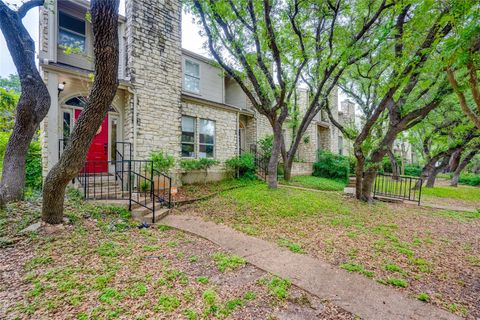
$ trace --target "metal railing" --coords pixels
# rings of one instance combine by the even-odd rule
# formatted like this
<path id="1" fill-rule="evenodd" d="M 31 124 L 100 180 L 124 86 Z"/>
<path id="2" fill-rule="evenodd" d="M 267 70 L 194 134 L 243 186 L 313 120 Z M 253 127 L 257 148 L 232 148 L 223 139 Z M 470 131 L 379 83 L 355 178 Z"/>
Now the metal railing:
<path id="1" fill-rule="evenodd" d="M 422 179 L 417 177 L 405 176 L 394 176 L 390 174 L 382 174 L 378 173 L 375 180 L 373 194 L 374 197 L 383 197 L 416 202 L 420 205 L 422 192 Z"/>
<path id="2" fill-rule="evenodd" d="M 144 208 L 152 212 L 152 222 L 155 222 L 156 206 L 172 208 L 172 198 L 171 194 L 172 184 L 172 179 L 168 175 L 153 168 L 153 162 L 149 160 L 132 160 L 132 147 L 130 143 L 124 142 L 117 142 L 113 151 L 114 156 L 114 160 L 87 160 L 75 179 L 86 200 L 129 200 L 129 210 L 132 210 L 132 205 L 136 205 Z M 68 141 L 65 139 L 59 139 L 59 157 L 60 157 Z"/>
<path id="3" fill-rule="evenodd" d="M 257 175 L 266 181 L 267 179 L 268 173 L 268 169 L 269 157 L 266 156 L 259 151 L 256 145 L 251 145 L 250 147 L 250 151 L 254 156 L 255 168 Z"/>
<path id="4" fill-rule="evenodd" d="M 115 174 L 110 173 L 112 168 L 116 168 L 120 167 L 124 168 L 129 166 L 129 161 L 127 160 L 122 161 L 90 160 L 85 162 L 84 166 L 79 173 L 76 178 L 83 195 L 86 200 L 129 200 L 129 195 L 128 170 L 119 171 L 119 173 L 115 172 Z M 121 171 L 121 179 L 118 178 Z"/>

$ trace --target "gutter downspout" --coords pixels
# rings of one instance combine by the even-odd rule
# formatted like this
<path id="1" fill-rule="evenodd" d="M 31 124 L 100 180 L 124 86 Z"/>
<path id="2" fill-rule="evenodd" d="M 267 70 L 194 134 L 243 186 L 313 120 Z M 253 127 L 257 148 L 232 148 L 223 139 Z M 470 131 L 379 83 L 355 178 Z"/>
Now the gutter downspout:
<path id="1" fill-rule="evenodd" d="M 131 155 L 132 159 L 136 159 L 136 154 L 137 148 L 136 144 L 137 132 L 137 94 L 135 90 L 130 87 L 127 87 L 129 93 L 133 94 L 133 111 L 132 109 L 133 131 L 132 143 L 133 147 L 133 154 Z"/>

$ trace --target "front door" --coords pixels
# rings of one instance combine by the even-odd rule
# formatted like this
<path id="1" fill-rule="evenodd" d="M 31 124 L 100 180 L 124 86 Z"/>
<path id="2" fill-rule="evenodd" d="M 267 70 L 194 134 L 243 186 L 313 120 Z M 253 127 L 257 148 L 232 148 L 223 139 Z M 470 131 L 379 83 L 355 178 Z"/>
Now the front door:
<path id="1" fill-rule="evenodd" d="M 98 129 L 93 139 L 87 154 L 86 161 L 88 162 L 86 166 L 82 171 L 86 171 L 88 173 L 104 173 L 108 171 L 108 126 L 108 114 Z M 82 110 L 75 109 L 75 120 L 78 119 Z"/>

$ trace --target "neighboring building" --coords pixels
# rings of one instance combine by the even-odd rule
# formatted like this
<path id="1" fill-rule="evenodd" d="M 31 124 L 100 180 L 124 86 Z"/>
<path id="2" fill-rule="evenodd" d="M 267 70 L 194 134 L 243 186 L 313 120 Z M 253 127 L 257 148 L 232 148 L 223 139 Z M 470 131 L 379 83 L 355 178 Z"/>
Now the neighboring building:
<path id="1" fill-rule="evenodd" d="M 209 179 L 220 179 L 223 175 L 223 162 L 245 150 L 262 138 L 271 133 L 271 128 L 266 118 L 256 112 L 237 83 L 228 77 L 209 59 L 181 48 L 181 1 L 135 0 L 126 0 L 126 17 L 119 17 L 120 62 L 119 67 L 120 84 L 109 112 L 92 143 L 87 160 L 115 160 L 116 154 L 115 149 L 118 142 L 126 142 L 132 145 L 132 159 L 147 159 L 150 152 L 162 149 L 174 155 L 176 159 L 205 157 L 217 159 L 221 164 L 211 170 Z M 93 64 L 92 32 L 91 25 L 85 18 L 90 3 L 85 0 L 53 0 L 48 8 L 40 8 L 40 68 L 52 98 L 51 106 L 48 115 L 41 125 L 44 174 L 57 162 L 63 146 L 84 106 L 90 87 Z M 304 137 L 298 153 L 298 160 L 303 163 L 301 171 L 308 171 L 315 160 L 317 149 L 326 149 L 336 153 L 350 154 L 350 144 L 328 120 L 325 113 L 317 115 Z M 354 105 L 347 100 L 338 111 L 337 91 L 331 97 L 332 113 L 342 122 L 354 121 Z M 299 109 L 307 107 L 308 91 L 298 89 Z M 67 55 L 63 46 L 77 46 L 78 50 Z"/>

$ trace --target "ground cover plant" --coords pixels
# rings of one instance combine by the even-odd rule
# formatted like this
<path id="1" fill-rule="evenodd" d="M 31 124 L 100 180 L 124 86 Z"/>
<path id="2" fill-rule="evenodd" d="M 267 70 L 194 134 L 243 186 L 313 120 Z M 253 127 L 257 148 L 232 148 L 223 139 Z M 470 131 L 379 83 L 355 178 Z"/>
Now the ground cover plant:
<path id="1" fill-rule="evenodd" d="M 269 240 L 292 251 L 317 257 L 350 272 L 357 272 L 380 283 L 400 290 L 412 297 L 438 306 L 462 316 L 474 319 L 480 315 L 478 283 L 480 276 L 480 214 L 433 209 L 414 205 L 378 203 L 372 205 L 361 203 L 339 192 L 309 191 L 291 188 L 272 190 L 261 184 L 253 184 L 245 187 L 223 192 L 211 199 L 191 205 L 176 213 L 198 215 L 216 222 L 226 224 L 244 233 Z"/>
<path id="2" fill-rule="evenodd" d="M 342 191 L 346 187 L 346 183 L 342 180 L 337 180 L 320 177 L 312 176 L 296 176 L 292 177 L 290 181 L 280 181 L 281 184 L 283 184 L 301 187 L 314 189 L 328 191 Z"/>
<path id="3" fill-rule="evenodd" d="M 49 232 L 44 231 L 20 235 L 19 231 L 40 217 L 40 203 L 22 202 L 10 205 L 0 214 L 0 237 L 5 240 L 0 249 L 0 264 L 3 270 L 0 274 L 0 319 L 149 319 L 155 318 L 182 319 L 263 319 L 290 318 L 299 312 L 307 318 L 338 319 L 354 319 L 354 316 L 291 285 L 289 280 L 276 277 L 247 264 L 242 258 L 232 255 L 207 241 L 161 225 L 146 229 L 138 229 L 127 210 L 114 207 L 104 207 L 83 203 L 77 199 L 67 201 L 66 210 L 70 223 L 51 228 Z"/>
<path id="4" fill-rule="evenodd" d="M 185 200 L 189 200 L 201 198 L 216 193 L 230 189 L 244 186 L 248 185 L 252 183 L 257 183 L 256 181 L 252 181 L 248 179 L 229 179 L 216 182 L 212 182 L 205 184 L 186 184 L 178 188 L 178 193 L 174 196 L 173 200 L 176 202 L 181 202 Z"/>

